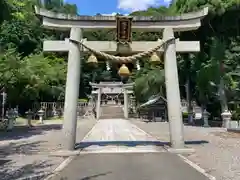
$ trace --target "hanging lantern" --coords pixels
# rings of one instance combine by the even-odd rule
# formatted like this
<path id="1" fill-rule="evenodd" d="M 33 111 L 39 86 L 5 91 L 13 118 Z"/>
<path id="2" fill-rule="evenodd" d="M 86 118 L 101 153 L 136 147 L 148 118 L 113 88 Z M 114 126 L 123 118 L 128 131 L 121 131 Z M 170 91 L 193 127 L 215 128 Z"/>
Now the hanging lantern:
<path id="1" fill-rule="evenodd" d="M 94 65 L 98 64 L 98 61 L 95 55 L 93 54 L 91 54 L 88 59 L 87 62 L 89 64 L 94 64 Z"/>
<path id="2" fill-rule="evenodd" d="M 158 64 L 161 63 L 160 57 L 158 56 L 156 52 L 154 52 L 150 58 L 150 62 Z"/>
<path id="3" fill-rule="evenodd" d="M 122 65 L 119 70 L 118 73 L 121 77 L 128 76 L 130 75 L 130 72 L 128 68 L 125 64 L 122 64 Z"/>

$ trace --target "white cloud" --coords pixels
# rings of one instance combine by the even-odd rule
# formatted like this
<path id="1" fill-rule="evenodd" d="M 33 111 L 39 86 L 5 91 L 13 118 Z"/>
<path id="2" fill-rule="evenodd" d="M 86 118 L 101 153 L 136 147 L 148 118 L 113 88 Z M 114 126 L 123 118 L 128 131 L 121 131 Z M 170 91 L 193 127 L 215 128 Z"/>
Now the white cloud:
<path id="1" fill-rule="evenodd" d="M 101 14 L 104 16 L 114 16 L 118 13 L 114 12 L 110 14 Z M 126 16 L 129 14 L 124 14 Z"/>
<path id="2" fill-rule="evenodd" d="M 154 5 L 158 5 L 162 3 L 160 2 L 163 2 L 163 4 L 168 4 L 172 1 L 170 0 L 118 0 L 118 8 L 121 9 L 129 11 L 133 12 L 131 11 L 145 10 L 149 7 Z"/>
<path id="3" fill-rule="evenodd" d="M 100 15 L 107 16 L 114 16 L 118 13 L 114 12 L 110 14 L 102 14 Z"/>

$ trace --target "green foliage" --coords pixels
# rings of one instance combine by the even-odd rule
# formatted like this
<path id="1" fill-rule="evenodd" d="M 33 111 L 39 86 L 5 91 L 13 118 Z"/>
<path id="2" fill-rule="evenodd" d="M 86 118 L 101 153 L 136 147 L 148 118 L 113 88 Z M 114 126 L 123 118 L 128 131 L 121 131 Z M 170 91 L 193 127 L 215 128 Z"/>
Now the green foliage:
<path id="1" fill-rule="evenodd" d="M 20 107 L 29 108 L 32 102 L 42 100 L 46 101 L 59 100 L 63 100 L 64 96 L 66 73 L 66 62 L 64 57 L 58 57 L 54 55 L 44 55 L 40 53 L 42 50 L 42 43 L 44 38 L 55 39 L 59 39 L 59 36 L 66 34 L 62 33 L 56 33 L 42 28 L 40 20 L 34 13 L 33 5 L 41 5 L 40 1 L 24 0 L 22 1 L 14 0 L 1 1 L 0 11 L 1 13 L 0 24 L 1 22 L 0 31 L 0 87 L 5 88 L 8 95 L 7 103 L 12 106 L 19 105 L 25 105 Z M 59 4 L 58 12 L 76 14 L 76 6 L 68 4 Z M 49 11 L 50 9 L 57 6 L 53 5 L 48 7 Z"/>
<path id="2" fill-rule="evenodd" d="M 143 102 L 147 101 L 147 99 L 153 95 L 160 94 L 163 96 L 165 95 L 164 88 L 165 90 L 165 83 L 164 70 L 161 68 L 163 67 L 156 67 L 147 62 L 147 63 L 144 64 L 144 67 L 137 72 L 136 71 L 135 78 L 130 80 L 135 81 L 134 92 L 135 92 L 136 100 L 139 102 Z"/>
<path id="3" fill-rule="evenodd" d="M 5 87 L 9 95 L 8 98 L 8 102 L 14 104 L 19 103 L 20 100 L 25 100 L 26 96 L 30 100 L 35 100 L 39 99 L 46 100 L 42 95 L 58 98 L 62 98 L 61 95 L 64 90 L 62 85 L 64 84 L 66 75 L 66 63 L 64 59 L 53 57 L 45 57 L 41 54 L 32 55 L 21 59 L 20 56 L 16 56 L 15 52 L 13 50 L 9 50 L 0 59 L 0 67 L 1 87 Z"/>

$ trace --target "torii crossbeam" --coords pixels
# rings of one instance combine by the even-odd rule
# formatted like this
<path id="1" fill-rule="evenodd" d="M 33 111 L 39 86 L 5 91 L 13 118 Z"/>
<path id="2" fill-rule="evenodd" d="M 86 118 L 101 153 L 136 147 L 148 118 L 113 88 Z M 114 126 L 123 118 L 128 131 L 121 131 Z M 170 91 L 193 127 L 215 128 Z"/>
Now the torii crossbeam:
<path id="1" fill-rule="evenodd" d="M 117 48 L 117 43 L 114 41 L 87 41 L 87 39 L 83 39 L 83 44 L 96 50 L 97 51 L 105 52 L 111 54 L 116 52 Z M 69 39 L 65 39 L 65 41 L 44 41 L 43 48 L 44 52 L 68 52 L 70 49 L 70 44 Z M 197 41 L 180 41 L 177 38 L 176 43 L 176 51 L 180 53 L 199 52 L 200 50 L 200 43 Z M 157 41 L 134 41 L 130 44 L 132 53 L 137 53 L 145 51 L 148 49 L 151 49 L 159 45 L 162 41 L 163 40 L 159 40 Z M 164 52 L 164 48 L 160 48 L 158 52 Z M 82 49 L 84 52 L 88 52 L 88 50 L 84 48 Z"/>

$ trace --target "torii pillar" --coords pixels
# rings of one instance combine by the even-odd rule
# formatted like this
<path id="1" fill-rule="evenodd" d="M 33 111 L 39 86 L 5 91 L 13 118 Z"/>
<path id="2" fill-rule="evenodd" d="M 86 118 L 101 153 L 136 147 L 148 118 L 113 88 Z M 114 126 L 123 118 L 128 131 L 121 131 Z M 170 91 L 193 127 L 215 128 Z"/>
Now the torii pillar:
<path id="1" fill-rule="evenodd" d="M 66 85 L 65 95 L 64 112 L 63 133 L 63 140 L 62 138 L 63 143 L 62 143 L 64 147 L 63 148 L 67 150 L 74 150 L 75 146 L 76 137 L 77 119 L 77 106 L 79 91 L 80 78 L 81 64 L 81 54 L 80 49 L 78 45 L 72 42 L 69 42 L 68 49 L 69 47 L 68 60 L 67 74 Z M 80 41 L 82 37 L 82 32 L 80 28 L 71 28 L 70 35 L 71 39 Z"/>
<path id="2" fill-rule="evenodd" d="M 178 71 L 177 67 L 176 46 L 176 40 L 174 39 L 166 44 L 164 47 L 164 60 L 165 80 L 166 88 L 167 104 L 168 114 L 169 124 L 170 134 L 171 146 L 176 150 L 184 148 L 184 139 L 183 124 L 181 108 L 180 92 L 179 88 Z M 163 32 L 163 39 L 166 41 L 172 38 L 174 38 L 174 33 L 172 28 L 165 28 Z"/>

